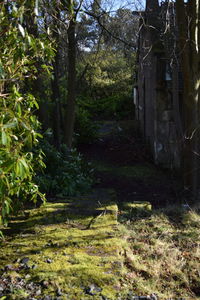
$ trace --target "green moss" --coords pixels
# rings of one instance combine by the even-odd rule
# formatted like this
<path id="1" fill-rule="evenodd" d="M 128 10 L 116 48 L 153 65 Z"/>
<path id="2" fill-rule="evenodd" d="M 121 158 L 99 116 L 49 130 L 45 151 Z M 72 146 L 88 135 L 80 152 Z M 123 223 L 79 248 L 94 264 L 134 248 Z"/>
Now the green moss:
<path id="1" fill-rule="evenodd" d="M 150 202 L 146 201 L 135 201 L 131 202 L 127 202 L 123 204 L 124 207 L 132 210 L 137 209 L 135 210 L 139 209 L 142 209 L 150 211 L 152 210 L 152 206 Z"/>
<path id="2" fill-rule="evenodd" d="M 70 299 L 88 299 L 84 289 L 92 283 L 102 288 L 102 294 L 110 299 L 116 299 L 118 291 L 116 287 L 120 284 L 120 279 L 123 273 L 122 263 L 113 263 L 123 261 L 119 253 L 125 242 L 120 236 L 117 220 L 117 206 L 110 201 L 101 201 L 105 204 L 99 207 L 99 201 L 85 199 L 82 202 L 77 200 L 75 206 L 70 200 L 63 203 L 47 203 L 44 207 L 26 211 L 27 218 L 14 218 L 10 225 L 10 231 L 16 227 L 20 228 L 20 233 L 9 238 L 9 236 L 0 249 L 0 265 L 3 266 L 10 264 L 17 268 L 19 265 L 19 260 L 24 257 L 28 257 L 30 269 L 18 271 L 23 278 L 28 273 L 32 281 L 37 282 L 46 281 L 50 283 L 44 292 L 54 295 L 58 285 L 63 293 L 68 295 Z"/>
<path id="3" fill-rule="evenodd" d="M 132 219 L 125 220 L 125 224 L 117 224 L 117 207 L 113 202 L 110 191 L 107 196 L 102 192 L 99 197 L 78 199 L 73 198 L 57 203 L 50 203 L 40 208 L 26 211 L 24 215 L 13 218 L 8 229 L 12 235 L 7 237 L 1 244 L 0 251 L 0 263 L 2 270 L 5 265 L 12 265 L 13 270 L 7 271 L 6 275 L 14 281 L 18 277 L 37 283 L 46 282 L 47 286 L 42 288 L 42 295 L 55 295 L 59 287 L 63 294 L 62 299 L 73 299 L 80 300 L 99 299 L 103 295 L 110 300 L 127 299 L 128 291 L 136 295 L 144 295 L 155 293 L 162 299 L 187 297 L 191 299 L 197 299 L 195 292 L 199 290 L 200 283 L 199 276 L 200 260 L 199 239 L 200 217 L 194 212 L 185 212 L 177 208 L 156 211 L 152 210 L 148 202 L 125 203 L 122 214 L 134 209 L 139 210 L 143 206 L 148 213 L 144 215 L 131 215 Z M 23 299 L 27 297 L 27 290 L 14 288 L 11 299 Z M 86 289 L 93 284 L 102 289 L 93 296 L 87 294 Z M 19 269 L 20 260 L 25 257 L 29 258 L 28 264 L 30 268 Z M 35 297 L 41 300 L 41 295 Z"/>
<path id="4" fill-rule="evenodd" d="M 96 161 L 93 161 L 94 167 L 100 172 L 104 172 L 109 173 L 115 176 L 125 177 L 130 178 L 140 179 L 144 181 L 153 179 L 154 181 L 158 178 L 159 180 L 160 176 L 160 172 L 156 169 L 156 167 L 150 164 L 138 165 L 137 164 L 133 166 L 128 166 L 116 167 L 118 166 L 113 167 L 112 165 Z"/>

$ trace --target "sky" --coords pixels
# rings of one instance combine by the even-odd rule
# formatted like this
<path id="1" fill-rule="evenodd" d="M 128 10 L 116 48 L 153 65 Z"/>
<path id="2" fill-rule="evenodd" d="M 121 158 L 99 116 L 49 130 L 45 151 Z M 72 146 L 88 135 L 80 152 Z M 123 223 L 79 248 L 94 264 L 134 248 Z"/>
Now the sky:
<path id="1" fill-rule="evenodd" d="M 116 6 L 122 6 L 127 7 L 127 8 L 131 6 L 131 7 L 135 8 L 136 7 L 143 7 L 145 6 L 145 2 L 147 1 L 143 0 L 125 0 L 127 1 L 123 0 L 112 0 L 114 1 Z"/>
<path id="2" fill-rule="evenodd" d="M 140 10 L 145 7 L 145 0 L 109 0 L 108 3 L 108 8 L 110 7 L 111 9 L 116 10 L 119 8 L 128 8 L 132 10 Z"/>
<path id="3" fill-rule="evenodd" d="M 134 11 L 135 10 L 140 10 L 144 9 L 146 0 L 99 0 L 97 1 L 101 2 L 101 7 L 103 7 L 105 11 L 112 13 L 112 12 L 114 13 L 117 9 L 122 8 L 126 8 Z M 87 6 L 91 4 L 91 0 L 85 0 L 86 7 Z"/>

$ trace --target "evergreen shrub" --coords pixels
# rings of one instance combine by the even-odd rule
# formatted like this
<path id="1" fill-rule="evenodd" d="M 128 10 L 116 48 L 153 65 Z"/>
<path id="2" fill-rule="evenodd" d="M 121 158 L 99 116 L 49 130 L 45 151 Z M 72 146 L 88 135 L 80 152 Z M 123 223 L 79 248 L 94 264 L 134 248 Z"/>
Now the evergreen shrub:
<path id="1" fill-rule="evenodd" d="M 46 169 L 43 170 L 43 172 L 37 175 L 36 180 L 42 192 L 47 193 L 47 196 L 73 196 L 82 194 L 87 193 L 90 189 L 93 182 L 92 177 L 92 170 L 89 163 L 86 163 L 80 153 L 78 153 L 76 149 L 68 150 L 65 145 L 62 145 L 60 151 L 57 151 L 56 148 L 47 141 L 43 141 L 41 145 L 43 151 L 45 155 L 44 161 L 46 165 Z"/>

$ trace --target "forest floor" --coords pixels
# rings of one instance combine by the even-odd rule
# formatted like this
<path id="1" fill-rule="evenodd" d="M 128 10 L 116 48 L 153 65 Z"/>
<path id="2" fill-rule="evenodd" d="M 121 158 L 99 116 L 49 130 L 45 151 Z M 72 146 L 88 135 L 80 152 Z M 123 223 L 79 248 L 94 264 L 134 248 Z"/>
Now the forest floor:
<path id="1" fill-rule="evenodd" d="M 89 162 L 90 160 L 95 170 L 95 183 L 93 191 L 88 196 L 60 199 L 52 199 L 45 205 L 41 207 L 27 210 L 23 213 L 11 219 L 9 226 L 4 232 L 5 240 L 1 242 L 0 253 L 0 300 L 8 299 L 73 300 L 141 300 L 149 299 L 153 300 L 176 299 L 200 299 L 200 215 L 182 204 L 180 186 L 175 176 L 153 165 L 151 157 L 136 132 L 134 122 L 105 122 L 100 126 L 98 139 L 94 144 L 82 146 L 80 150 Z"/>
<path id="2" fill-rule="evenodd" d="M 129 287 L 130 293 L 126 299 L 138 299 L 133 295 L 151 295 L 150 299 L 200 299 L 200 215 L 191 209 L 181 189 L 181 184 L 176 174 L 153 164 L 152 158 L 148 149 L 137 132 L 135 121 L 108 122 L 101 124 L 99 131 L 100 138 L 97 142 L 86 146 L 82 150 L 86 158 L 91 161 L 96 171 L 95 175 L 97 179 L 96 186 L 103 188 L 112 188 L 116 191 L 118 210 L 118 222 L 125 227 L 128 250 L 125 248 L 124 263 L 126 270 L 124 287 Z"/>

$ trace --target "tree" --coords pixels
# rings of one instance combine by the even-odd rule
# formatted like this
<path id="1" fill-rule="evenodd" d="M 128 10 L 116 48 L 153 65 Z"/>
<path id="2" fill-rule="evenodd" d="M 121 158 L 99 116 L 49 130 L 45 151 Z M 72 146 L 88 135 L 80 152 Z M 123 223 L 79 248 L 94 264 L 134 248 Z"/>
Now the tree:
<path id="1" fill-rule="evenodd" d="M 183 104 L 184 112 L 184 129 L 185 133 L 184 154 L 184 184 L 186 189 L 192 192 L 192 196 L 194 200 L 199 200 L 200 194 L 199 184 L 200 172 L 200 166 L 199 162 L 200 154 L 200 129 L 199 125 L 200 115 L 200 62 L 200 8 L 198 0 L 190 0 L 186 3 L 182 0 L 176 0 L 177 20 L 179 31 L 179 40 L 180 52 L 184 86 Z"/>
<path id="2" fill-rule="evenodd" d="M 76 90 L 76 39 L 75 34 L 76 22 L 76 18 L 77 14 L 74 7 L 74 2 L 71 0 L 70 6 L 69 9 L 70 14 L 69 17 L 69 23 L 67 32 L 68 40 L 68 80 L 67 89 L 68 93 L 67 97 L 66 112 L 65 117 L 66 117 L 65 121 L 64 136 L 64 141 L 69 149 L 71 149 L 73 140 L 74 127 L 75 121 L 75 112 Z"/>
<path id="3" fill-rule="evenodd" d="M 61 99 L 59 83 L 61 76 L 67 76 L 67 95 L 65 101 L 63 118 L 64 129 L 63 127 L 64 134 L 63 141 L 70 150 L 72 146 L 73 137 L 75 117 L 76 83 L 76 51 L 77 47 L 76 30 L 77 21 L 76 20 L 77 16 L 82 4 L 82 0 L 80 3 L 76 3 L 72 0 L 69 1 L 59 1 L 51 3 L 50 7 L 46 9 L 46 13 L 48 17 L 53 24 L 52 32 L 52 36 L 56 50 L 55 59 L 53 65 L 53 73 L 54 77 L 52 83 L 52 98 L 55 105 L 54 117 L 55 125 L 53 126 L 54 132 L 54 137 L 55 143 L 58 149 L 59 149 L 61 142 L 61 136 L 60 132 L 62 115 L 61 117 Z M 66 51 L 64 58 L 67 61 L 64 63 L 64 67 L 61 71 L 61 63 L 60 63 L 62 52 L 62 46 Z M 64 74 L 63 70 L 66 64 L 67 68 L 67 74 Z M 64 40 L 65 46 L 63 43 Z"/>
<path id="4" fill-rule="evenodd" d="M 128 46 L 128 42 L 123 42 L 127 45 L 123 48 L 122 31 L 118 30 L 122 24 L 126 23 L 129 18 L 133 19 L 130 10 L 122 10 L 112 16 L 104 10 L 104 6 L 101 2 L 96 0 L 87 2 L 83 1 L 76 2 L 72 1 L 43 1 L 43 5 L 40 9 L 43 19 L 42 24 L 50 29 L 50 37 L 53 41 L 56 54 L 52 65 L 53 69 L 53 77 L 51 81 L 51 99 L 48 100 L 51 108 L 50 112 L 52 121 L 51 125 L 54 135 L 54 143 L 59 150 L 60 145 L 63 141 L 70 149 L 72 146 L 74 131 L 76 104 L 76 97 L 83 89 L 82 87 L 83 79 L 89 71 L 89 64 L 86 58 L 88 48 L 90 52 L 108 49 L 115 52 L 119 49 L 121 54 L 123 49 L 124 56 L 131 59 L 131 53 L 133 46 Z M 42 109 L 43 106 L 41 102 L 40 115 L 44 124 L 46 116 L 48 110 L 45 104 L 45 110 Z M 131 39 L 131 43 L 136 38 L 131 38 L 129 26 L 126 26 L 125 32 L 127 32 L 126 38 Z M 77 67 L 80 71 L 79 63 L 83 66 L 81 74 L 77 78 Z M 112 40 L 112 46 L 109 40 L 109 33 Z M 118 35 L 118 44 L 114 42 Z M 41 98 L 45 97 L 42 89 Z M 49 89 L 50 80 L 47 84 Z"/>

